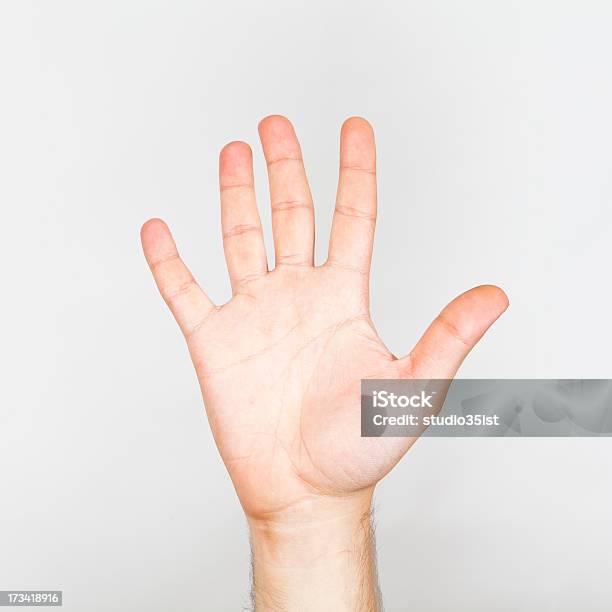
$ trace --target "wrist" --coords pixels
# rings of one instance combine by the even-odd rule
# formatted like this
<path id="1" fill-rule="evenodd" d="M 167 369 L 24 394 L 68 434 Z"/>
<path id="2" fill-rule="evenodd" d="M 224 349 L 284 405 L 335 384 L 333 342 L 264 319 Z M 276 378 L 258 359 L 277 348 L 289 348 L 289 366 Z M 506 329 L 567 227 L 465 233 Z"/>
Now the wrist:
<path id="1" fill-rule="evenodd" d="M 256 610 L 332 609 L 371 612 L 379 609 L 375 570 L 375 559 L 371 521 L 372 488 L 352 495 L 341 497 L 318 497 L 305 500 L 296 506 L 263 518 L 248 517 L 253 557 L 253 594 Z"/>

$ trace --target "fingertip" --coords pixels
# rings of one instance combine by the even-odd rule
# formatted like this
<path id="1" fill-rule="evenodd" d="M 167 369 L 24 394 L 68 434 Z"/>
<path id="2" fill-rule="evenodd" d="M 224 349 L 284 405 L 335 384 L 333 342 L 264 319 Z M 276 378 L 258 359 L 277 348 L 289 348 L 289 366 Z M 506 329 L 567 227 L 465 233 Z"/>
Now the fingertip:
<path id="1" fill-rule="evenodd" d="M 220 156 L 225 156 L 237 154 L 242 154 L 246 153 L 251 154 L 252 152 L 251 148 L 249 144 L 243 141 L 231 141 L 222 147 L 220 152 Z"/>
<path id="2" fill-rule="evenodd" d="M 249 186 L 253 181 L 252 174 L 252 150 L 248 143 L 241 141 L 232 141 L 224 146 L 221 150 L 219 156 L 219 170 L 222 187 L 244 184 Z"/>
<path id="3" fill-rule="evenodd" d="M 481 298 L 488 303 L 493 311 L 497 312 L 499 317 L 508 308 L 509 304 L 509 299 L 505 291 L 497 285 L 489 284 L 485 284 L 474 288 L 472 291 L 477 291 Z"/>
<path id="4" fill-rule="evenodd" d="M 250 160 L 252 157 L 252 150 L 249 144 L 243 141 L 232 141 L 223 146 L 219 153 L 220 165 L 230 165 L 241 164 L 246 160 Z"/>
<path id="5" fill-rule="evenodd" d="M 372 127 L 366 120 L 360 117 L 350 117 L 342 125 L 340 137 L 340 162 L 342 167 L 350 167 L 368 170 L 374 173 L 376 169 L 376 150 L 374 134 Z"/>
<path id="6" fill-rule="evenodd" d="M 355 150 L 355 154 L 367 158 L 371 158 L 375 157 L 375 139 L 373 127 L 366 119 L 358 116 L 347 118 L 342 125 L 341 132 L 341 143 L 345 146 Z"/>
<path id="7" fill-rule="evenodd" d="M 510 304 L 509 298 L 507 294 L 501 287 L 494 285 L 487 286 L 496 293 L 497 297 L 502 308 L 502 312 L 508 308 Z"/>
<path id="8" fill-rule="evenodd" d="M 268 162 L 275 161 L 285 157 L 299 159 L 301 158 L 301 150 L 294 127 L 290 121 L 285 117 L 281 115 L 270 115 L 262 120 L 259 124 L 258 129 L 265 157 Z"/>
<path id="9" fill-rule="evenodd" d="M 166 223 L 162 219 L 156 218 L 152 218 L 143 224 L 141 231 L 141 240 L 142 246 L 145 256 L 150 263 L 158 260 L 176 252 L 176 246 L 170 230 Z"/>
<path id="10" fill-rule="evenodd" d="M 368 120 L 363 117 L 359 116 L 351 116 L 344 121 L 342 125 L 342 131 L 358 131 L 369 134 L 373 135 L 374 132 L 373 127 Z"/>
<path id="11" fill-rule="evenodd" d="M 141 238 L 142 242 L 148 241 L 158 235 L 169 232 L 168 226 L 162 219 L 158 218 L 151 218 L 144 223 L 141 228 L 140 233 Z"/>
<path id="12" fill-rule="evenodd" d="M 472 343 L 479 339 L 494 322 L 501 316 L 508 306 L 508 299 L 504 291 L 494 285 L 480 285 L 465 292 L 453 300 L 443 311 L 443 319 L 451 321 L 459 336 L 465 339 L 468 343 Z"/>
<path id="13" fill-rule="evenodd" d="M 271 131 L 272 132 L 289 128 L 293 129 L 293 126 L 288 118 L 279 114 L 272 114 L 261 119 L 258 125 L 258 130 L 260 134 Z"/>

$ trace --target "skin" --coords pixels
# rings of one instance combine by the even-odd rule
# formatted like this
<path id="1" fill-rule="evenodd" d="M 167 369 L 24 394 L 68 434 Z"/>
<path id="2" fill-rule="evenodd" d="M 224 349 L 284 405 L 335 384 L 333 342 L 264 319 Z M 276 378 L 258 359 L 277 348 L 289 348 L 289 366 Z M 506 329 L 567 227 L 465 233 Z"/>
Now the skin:
<path id="1" fill-rule="evenodd" d="M 213 305 L 181 260 L 167 225 L 156 218 L 145 223 L 141 233 L 144 252 L 159 289 L 185 335 L 200 384 L 211 428 L 250 525 L 254 566 L 254 604 L 257 610 L 379 610 L 369 514 L 374 487 L 397 463 L 415 439 L 360 437 L 360 380 L 364 378 L 452 378 L 469 351 L 509 305 L 503 290 L 490 285 L 476 287 L 454 299 L 435 319 L 409 354 L 397 359 L 378 337 L 369 313 L 369 273 L 377 208 L 375 143 L 372 127 L 362 118 L 349 118 L 341 129 L 339 181 L 327 262 L 314 266 L 314 209 L 299 146 L 292 124 L 282 116 L 271 116 L 260 122 L 259 131 L 268 169 L 276 266 L 269 272 L 255 196 L 251 148 L 244 142 L 231 142 L 220 153 L 221 216 L 224 248 L 233 294 L 232 300 L 221 306 Z"/>

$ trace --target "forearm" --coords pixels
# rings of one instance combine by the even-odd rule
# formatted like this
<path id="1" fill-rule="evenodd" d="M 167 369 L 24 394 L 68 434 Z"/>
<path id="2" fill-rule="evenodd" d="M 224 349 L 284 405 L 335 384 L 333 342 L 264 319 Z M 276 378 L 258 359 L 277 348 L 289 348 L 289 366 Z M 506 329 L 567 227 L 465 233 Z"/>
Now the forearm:
<path id="1" fill-rule="evenodd" d="M 267 520 L 249 520 L 253 558 L 253 599 L 256 612 L 272 611 L 325 610 L 360 612 L 376 612 L 380 610 L 375 563 L 375 554 L 371 521 L 371 492 L 355 499 L 324 501 L 322 506 L 318 503 L 297 515 Z"/>

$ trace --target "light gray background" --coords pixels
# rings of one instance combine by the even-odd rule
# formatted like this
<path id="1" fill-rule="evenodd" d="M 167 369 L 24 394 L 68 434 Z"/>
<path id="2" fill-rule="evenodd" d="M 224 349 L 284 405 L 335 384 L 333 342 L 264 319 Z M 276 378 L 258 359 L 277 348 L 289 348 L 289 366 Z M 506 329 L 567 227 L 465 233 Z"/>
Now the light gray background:
<path id="1" fill-rule="evenodd" d="M 195 378 L 181 336 L 156 291 L 140 251 L 138 230 L 149 216 L 163 216 L 171 225 L 187 262 L 216 302 L 229 298 L 218 226 L 217 153 L 227 140 L 245 139 L 257 147 L 256 122 L 269 113 L 288 114 L 300 135 L 316 201 L 319 257 L 325 252 L 336 182 L 338 129 L 344 117 L 361 113 L 375 125 L 379 149 L 380 214 L 373 271 L 373 317 L 391 351 L 405 354 L 440 307 L 460 291 L 483 282 L 498 282 L 510 294 L 511 308 L 463 366 L 463 377 L 612 377 L 610 261 L 612 110 L 612 6 L 609 2 L 481 1 L 361 2 L 3 1 L 0 8 L 0 172 L 2 301 L 2 375 L 0 421 L 0 588 L 64 589 L 65 611 L 235 611 L 247 602 L 249 553 L 245 523 L 206 423 Z M 609 439 L 543 440 L 422 439 L 378 489 L 377 516 L 381 583 L 388 611 L 592 611 L 612 608 L 611 445 Z M 256 147 L 256 174 L 264 222 L 269 222 L 263 163 Z"/>

